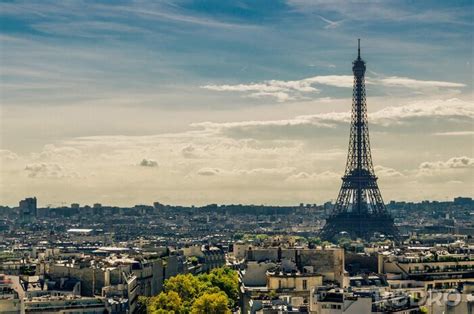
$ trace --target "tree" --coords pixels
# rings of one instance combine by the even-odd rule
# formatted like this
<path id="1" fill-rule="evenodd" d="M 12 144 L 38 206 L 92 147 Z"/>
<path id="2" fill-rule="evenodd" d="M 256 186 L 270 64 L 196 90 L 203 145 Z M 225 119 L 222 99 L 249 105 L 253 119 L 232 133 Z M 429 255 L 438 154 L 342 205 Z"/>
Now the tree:
<path id="1" fill-rule="evenodd" d="M 183 303 L 181 298 L 177 293 L 173 291 L 167 292 L 162 292 L 158 295 L 154 297 L 150 298 L 150 299 L 147 303 L 147 313 L 153 314 L 170 313 L 176 313 L 176 314 L 184 312 Z"/>
<path id="2" fill-rule="evenodd" d="M 340 237 L 342 238 L 338 239 L 338 244 L 339 246 L 344 248 L 346 249 L 350 246 L 351 242 L 352 242 L 350 238 L 344 237 Z"/>
<path id="3" fill-rule="evenodd" d="M 191 311 L 192 314 L 227 314 L 231 313 L 228 307 L 229 300 L 224 292 L 219 292 L 215 293 L 204 293 L 203 295 L 196 299 L 192 306 Z"/>
<path id="4" fill-rule="evenodd" d="M 216 287 L 221 291 L 225 293 L 229 299 L 229 303 L 232 308 L 237 301 L 239 297 L 239 281 L 237 272 L 227 267 L 213 269 L 209 274 L 204 274 L 199 276 L 200 281 L 207 282 L 206 286 Z M 208 288 L 206 293 L 212 293 Z"/>
<path id="5" fill-rule="evenodd" d="M 182 274 L 172 277 L 164 282 L 164 291 L 157 296 L 148 299 L 141 300 L 141 303 L 146 305 L 147 313 L 151 314 L 172 313 L 176 314 L 187 313 L 194 311 L 194 313 L 230 313 L 229 308 L 233 308 L 237 302 L 239 297 L 239 281 L 237 272 L 227 267 L 213 269 L 210 273 L 196 276 L 189 274 Z M 199 312 L 199 310 L 208 307 L 216 309 L 215 311 L 207 312 Z M 224 301 L 224 307 L 222 307 L 222 301 Z"/>
<path id="6" fill-rule="evenodd" d="M 323 241 L 321 244 L 322 247 L 329 247 L 334 243 L 327 241 Z"/>
<path id="7" fill-rule="evenodd" d="M 138 299 L 136 313 L 139 314 L 143 314 L 147 313 L 148 305 L 151 299 L 151 298 L 143 296 L 139 296 Z"/>
<path id="8" fill-rule="evenodd" d="M 165 292 L 174 292 L 178 294 L 181 299 L 185 302 L 191 302 L 197 297 L 201 294 L 201 291 L 206 290 L 202 283 L 197 277 L 190 274 L 179 274 L 179 275 L 172 277 L 165 282 L 164 287 Z"/>
<path id="9" fill-rule="evenodd" d="M 308 240 L 308 244 L 311 246 L 317 246 L 322 244 L 322 240 L 318 237 L 309 237 Z"/>
<path id="10" fill-rule="evenodd" d="M 236 233 L 233 235 L 233 239 L 236 240 L 242 240 L 244 236 L 244 234 L 242 233 Z"/>
<path id="11" fill-rule="evenodd" d="M 258 241 L 263 242 L 269 238 L 270 237 L 266 234 L 257 234 L 255 237 Z"/>

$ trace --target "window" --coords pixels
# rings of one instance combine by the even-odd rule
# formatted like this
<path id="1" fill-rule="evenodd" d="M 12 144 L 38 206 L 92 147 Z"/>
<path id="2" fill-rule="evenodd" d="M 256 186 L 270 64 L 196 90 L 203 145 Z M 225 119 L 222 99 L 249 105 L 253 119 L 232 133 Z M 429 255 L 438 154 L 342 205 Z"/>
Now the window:
<path id="1" fill-rule="evenodd" d="M 303 280 L 303 290 L 307 290 L 307 280 Z"/>

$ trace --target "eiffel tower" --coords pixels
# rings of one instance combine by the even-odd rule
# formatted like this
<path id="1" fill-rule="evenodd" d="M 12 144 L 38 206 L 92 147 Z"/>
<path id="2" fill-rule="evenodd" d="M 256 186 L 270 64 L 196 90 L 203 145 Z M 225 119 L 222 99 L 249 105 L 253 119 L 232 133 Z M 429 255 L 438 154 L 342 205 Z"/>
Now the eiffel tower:
<path id="1" fill-rule="evenodd" d="M 342 185 L 332 214 L 327 220 L 320 234 L 321 238 L 328 240 L 332 240 L 345 233 L 353 239 L 358 238 L 369 240 L 375 232 L 381 233 L 388 238 L 398 239 L 398 231 L 393 222 L 392 218 L 386 209 L 377 183 L 377 178 L 374 171 L 371 154 L 369 137 L 365 85 L 365 77 L 366 65 L 360 55 L 360 38 L 358 44 L 358 56 L 354 63 L 352 68 L 354 76 L 352 109 L 349 147 L 345 173 L 342 179 Z"/>

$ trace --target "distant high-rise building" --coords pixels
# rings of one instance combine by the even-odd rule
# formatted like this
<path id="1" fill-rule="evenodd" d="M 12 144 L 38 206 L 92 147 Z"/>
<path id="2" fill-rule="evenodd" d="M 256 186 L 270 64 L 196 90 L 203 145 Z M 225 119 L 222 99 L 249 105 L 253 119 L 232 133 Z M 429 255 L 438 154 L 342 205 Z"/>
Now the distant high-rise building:
<path id="1" fill-rule="evenodd" d="M 31 221 L 37 218 L 37 201 L 36 197 L 32 197 L 34 198 L 27 198 L 19 202 L 19 212 L 20 218 L 24 221 Z"/>
<path id="2" fill-rule="evenodd" d="M 360 57 L 360 41 L 359 39 L 358 56 L 354 62 L 352 68 L 354 76 L 352 111 L 352 118 L 350 130 L 350 137 L 348 154 L 345 173 L 342 179 L 343 182 L 331 216 L 327 220 L 321 234 L 322 238 L 332 240 L 340 235 L 347 235 L 353 238 L 362 238 L 368 240 L 376 233 L 392 238 L 398 237 L 398 232 L 394 225 L 392 218 L 386 209 L 377 183 L 377 179 L 373 167 L 370 146 L 367 113 L 365 82 L 366 63 Z"/>

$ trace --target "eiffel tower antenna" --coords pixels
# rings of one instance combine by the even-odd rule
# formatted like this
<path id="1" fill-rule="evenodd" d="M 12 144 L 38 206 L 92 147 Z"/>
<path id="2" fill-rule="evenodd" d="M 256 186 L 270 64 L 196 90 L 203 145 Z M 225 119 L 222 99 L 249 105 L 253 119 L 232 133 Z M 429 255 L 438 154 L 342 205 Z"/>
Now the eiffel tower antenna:
<path id="1" fill-rule="evenodd" d="M 394 225 L 392 218 L 386 209 L 377 183 L 377 178 L 374 171 L 372 160 L 369 137 L 365 84 L 366 63 L 360 58 L 360 38 L 358 44 L 358 55 L 352 66 L 354 77 L 352 107 L 352 113 L 348 153 L 345 172 L 342 178 L 342 185 L 332 215 L 327 219 L 324 227 L 321 232 L 321 237 L 327 240 L 333 240 L 343 233 L 347 233 L 350 237 L 370 240 L 375 233 L 384 234 L 387 238 L 398 239 L 398 231 Z"/>
<path id="2" fill-rule="evenodd" d="M 358 59 L 360 59 L 360 39 L 358 39 Z"/>

